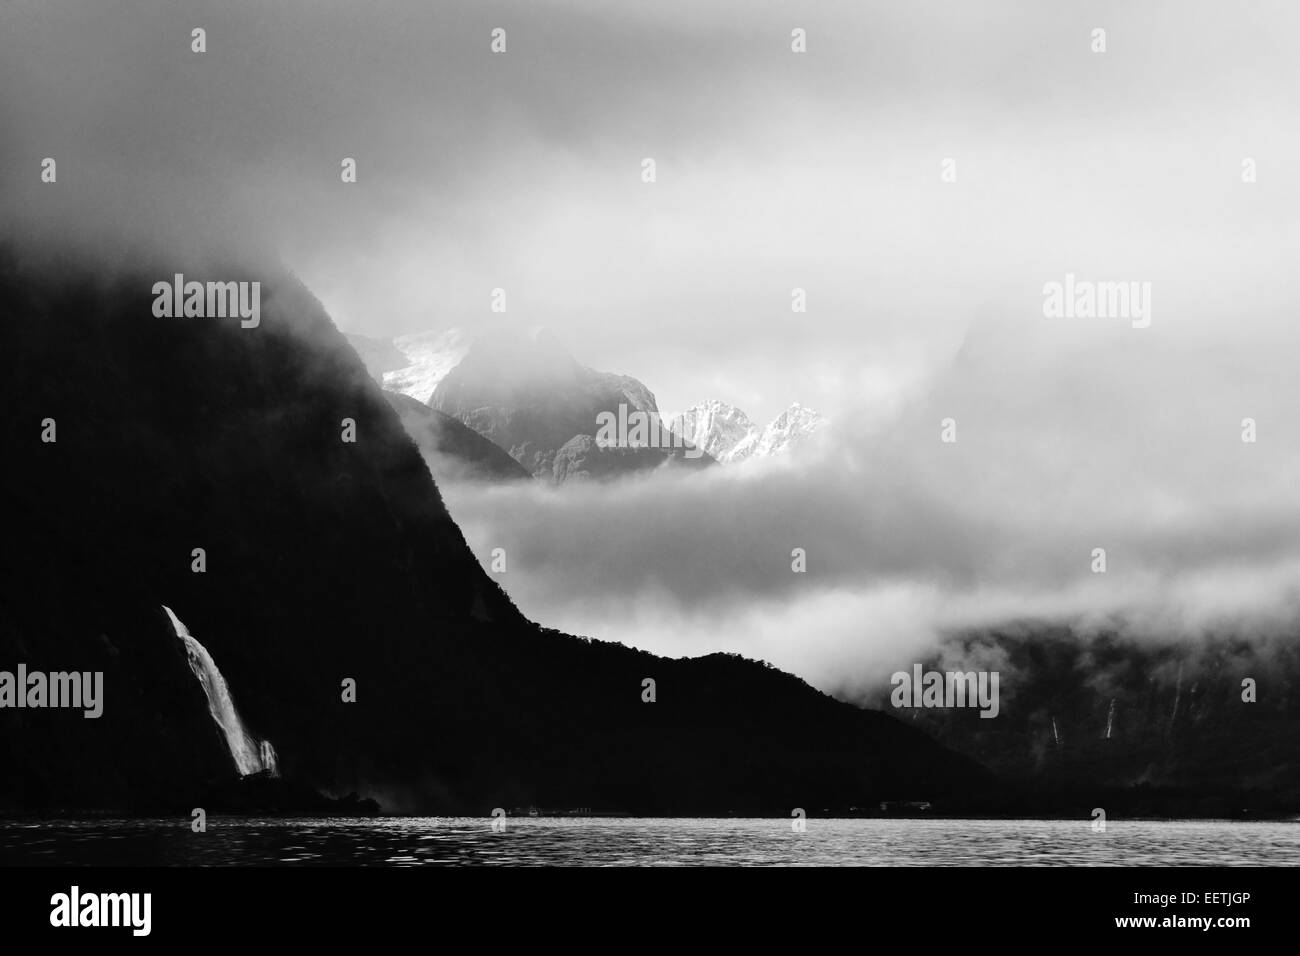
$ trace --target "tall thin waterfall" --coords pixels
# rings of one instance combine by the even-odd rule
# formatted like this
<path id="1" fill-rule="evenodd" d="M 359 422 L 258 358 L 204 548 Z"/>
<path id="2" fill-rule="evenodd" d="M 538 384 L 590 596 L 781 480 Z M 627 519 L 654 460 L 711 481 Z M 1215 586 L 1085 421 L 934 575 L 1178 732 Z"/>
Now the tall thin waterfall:
<path id="1" fill-rule="evenodd" d="M 206 648 L 190 634 L 185 626 L 169 607 L 162 606 L 171 622 L 177 637 L 185 644 L 190 669 L 198 679 L 206 695 L 209 712 L 225 737 L 238 772 L 243 776 L 266 771 L 278 777 L 278 760 L 274 749 L 269 741 L 259 741 L 248 733 L 236 709 L 226 681 Z"/>

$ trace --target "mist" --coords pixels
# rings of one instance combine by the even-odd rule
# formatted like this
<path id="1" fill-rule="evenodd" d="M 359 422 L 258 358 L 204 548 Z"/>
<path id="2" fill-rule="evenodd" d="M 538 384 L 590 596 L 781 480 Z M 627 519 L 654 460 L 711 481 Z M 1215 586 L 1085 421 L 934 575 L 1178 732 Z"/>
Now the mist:
<path id="1" fill-rule="evenodd" d="M 860 699 L 897 671 L 968 630 L 1036 623 L 1166 642 L 1229 634 L 1246 639 L 1294 633 L 1300 609 L 1300 511 L 1293 496 L 1300 460 L 1289 434 L 1286 349 L 1222 346 L 1212 363 L 1181 347 L 1120 347 L 1116 338 L 1143 334 L 1130 328 L 1082 332 L 1063 350 L 1049 329 L 1036 335 L 995 323 L 976 328 L 930 385 L 883 423 L 878 408 L 842 408 L 825 429 L 785 459 L 758 460 L 687 475 L 664 471 L 611 484 L 555 487 L 444 485 L 448 505 L 486 568 L 492 548 L 505 548 L 509 569 L 497 577 L 525 613 L 550 626 L 678 656 L 724 650 L 772 661 L 828 691 Z M 1254 444 L 1241 441 L 1243 417 L 1254 417 L 1261 429 Z M 791 570 L 796 547 L 807 553 L 806 573 Z M 1106 551 L 1106 572 L 1094 572 L 1095 548 Z M 956 442 L 940 440 L 947 419 L 955 422 Z"/>
<path id="2" fill-rule="evenodd" d="M 497 546 L 509 554 L 502 584 L 526 613 L 546 625 L 679 655 L 736 649 L 849 696 L 962 627 L 1025 619 L 1124 623 L 1136 634 L 1170 639 L 1220 627 L 1255 634 L 1293 628 L 1299 553 L 1296 324 L 1300 127 L 1276 122 L 1300 107 L 1300 71 L 1290 43 L 1300 10 L 1285 2 L 1252 4 L 1253 17 L 1213 3 L 1097 4 L 1087 15 L 1026 3 L 666 3 L 613 10 L 575 2 L 253 2 L 13 0 L 0 8 L 0 236 L 22 254 L 44 248 L 121 269 L 145 259 L 277 263 L 301 279 L 343 330 L 382 338 L 434 328 L 487 326 L 491 289 L 508 289 L 512 322 L 549 328 L 584 366 L 641 378 L 666 412 L 719 398 L 766 422 L 796 399 L 828 416 L 831 426 L 787 460 L 560 489 L 444 482 L 446 502 L 482 560 Z M 1150 327 L 1115 318 L 1046 319 L 1043 287 L 1066 276 L 1152 284 Z M 489 53 L 492 28 L 508 30 L 508 53 Z M 791 28 L 807 29 L 808 53 L 791 55 Z M 792 289 L 807 291 L 808 312 L 791 313 Z M 806 549 L 807 573 L 791 572 L 792 549 Z M 1104 55 L 1088 47 L 1095 27 L 1108 31 Z M 357 160 L 357 183 L 340 181 L 343 159 Z M 1106 574 L 1091 571 L 1093 548 L 1106 549 Z M 641 182 L 643 158 L 656 159 L 658 180 Z M 57 159 L 57 182 L 41 181 L 44 159 Z M 191 50 L 193 28 L 206 29 L 207 51 Z"/>

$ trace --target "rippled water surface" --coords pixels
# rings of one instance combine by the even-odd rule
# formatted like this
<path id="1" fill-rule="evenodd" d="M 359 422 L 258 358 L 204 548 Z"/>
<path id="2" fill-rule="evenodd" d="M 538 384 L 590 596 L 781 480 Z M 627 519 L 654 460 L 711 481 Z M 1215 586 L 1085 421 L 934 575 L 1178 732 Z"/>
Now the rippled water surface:
<path id="1" fill-rule="evenodd" d="M 194 834 L 186 820 L 0 821 L 0 864 L 184 865 L 276 864 L 337 865 L 574 865 L 1294 865 L 1300 862 L 1300 824 L 1282 822 L 1170 821 L 1109 821 L 1104 832 L 1094 832 L 1090 821 L 886 820 L 879 819 L 807 820 L 805 833 L 794 833 L 789 819 L 508 818 L 504 832 L 493 832 L 490 818 L 345 818 L 273 819 L 210 817 L 206 833 Z"/>

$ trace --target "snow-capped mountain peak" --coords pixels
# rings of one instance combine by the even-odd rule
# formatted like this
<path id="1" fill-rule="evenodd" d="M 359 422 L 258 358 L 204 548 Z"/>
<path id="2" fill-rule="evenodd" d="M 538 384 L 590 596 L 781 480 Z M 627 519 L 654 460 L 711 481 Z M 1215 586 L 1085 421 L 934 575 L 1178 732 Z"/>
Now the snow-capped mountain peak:
<path id="1" fill-rule="evenodd" d="M 734 406 L 713 399 L 696 405 L 667 419 L 668 426 L 673 432 L 682 434 L 686 441 L 699 448 L 721 461 L 726 461 L 729 454 L 737 445 L 748 440 L 759 430 L 744 412 Z"/>
<path id="2" fill-rule="evenodd" d="M 371 373 L 387 390 L 411 397 L 422 403 L 427 403 L 438 384 L 466 355 L 472 343 L 471 336 L 459 327 L 400 336 L 392 340 L 374 339 L 359 335 L 348 335 L 349 339 Z"/>
<path id="3" fill-rule="evenodd" d="M 768 457 L 782 453 L 805 439 L 824 424 L 827 420 L 816 411 L 795 402 L 764 429 L 755 442 L 749 455 L 756 457 Z"/>
<path id="4" fill-rule="evenodd" d="M 798 403 L 794 403 L 766 427 L 760 428 L 743 411 L 725 402 L 709 400 L 667 418 L 668 425 L 673 431 L 682 433 L 688 441 L 702 448 L 720 462 L 732 463 L 751 458 L 769 457 L 783 453 L 806 438 L 825 423 L 826 419 L 817 412 Z"/>
<path id="5" fill-rule="evenodd" d="M 444 330 L 402 336 L 393 340 L 394 346 L 410 360 L 411 364 L 405 368 L 384 372 L 383 387 L 427 403 L 439 382 L 463 359 L 471 344 L 470 336 L 458 327 Z"/>

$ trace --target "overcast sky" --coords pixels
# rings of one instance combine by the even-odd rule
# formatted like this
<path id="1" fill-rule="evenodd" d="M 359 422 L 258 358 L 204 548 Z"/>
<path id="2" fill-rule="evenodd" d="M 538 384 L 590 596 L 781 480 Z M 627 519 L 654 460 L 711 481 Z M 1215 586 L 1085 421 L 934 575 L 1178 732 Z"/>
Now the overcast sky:
<path id="1" fill-rule="evenodd" d="M 1300 17 L 1294 3 L 1200 4 L 881 3 L 772 0 L 599 4 L 583 2 L 233 2 L 11 0 L 0 7 L 1 161 L 25 172 L 29 200 L 43 156 L 60 160 L 60 196 L 78 211 L 164 228 L 194 221 L 276 248 L 348 330 L 384 336 L 484 320 L 492 287 L 505 287 L 514 317 L 552 328 L 584 364 L 642 377 L 669 410 L 711 397 L 731 401 L 766 421 L 795 399 L 826 411 L 864 389 L 885 402 L 944 363 L 976 320 L 1041 321 L 1041 284 L 1062 274 L 1155 280 L 1155 335 L 1190 322 L 1185 306 L 1202 302 L 1258 311 L 1293 262 L 1300 76 L 1290 42 Z M 1257 158 L 1260 183 L 1240 183 L 1240 160 Z M 791 288 L 807 288 L 809 312 L 790 313 Z M 358 160 L 358 183 L 340 182 L 341 158 Z M 207 29 L 208 53 L 190 52 L 190 29 Z M 490 30 L 507 29 L 507 53 L 490 53 Z M 807 30 L 807 54 L 790 52 L 792 28 Z M 1107 29 L 1107 53 L 1091 53 L 1091 29 Z M 642 158 L 656 159 L 658 182 L 641 183 Z M 957 159 L 957 183 L 940 182 L 945 157 Z"/>
<path id="2" fill-rule="evenodd" d="M 716 641 L 745 646 L 824 682 L 883 633 L 932 633 L 938 620 L 1029 608 L 1145 603 L 1173 621 L 1190 610 L 1271 613 L 1288 602 L 1298 547 L 1297 211 L 1300 207 L 1300 8 L 1293 3 L 729 2 L 234 2 L 9 0 L 0 6 L 0 161 L 11 222 L 68 222 L 87 232 L 211 235 L 275 250 L 319 296 L 344 330 L 384 336 L 487 321 L 490 289 L 506 287 L 512 317 L 551 328 L 584 365 L 642 378 L 666 410 L 717 397 L 765 422 L 796 399 L 833 418 L 822 449 L 786 466 L 582 491 L 448 492 L 477 549 L 508 536 L 518 552 L 506 585 L 544 623 L 685 652 Z M 1152 282 L 1150 328 L 1115 319 L 1045 319 L 1042 286 L 1065 277 Z M 1112 548 L 1105 580 L 1086 574 L 1091 547 Z M 44 156 L 58 158 L 58 195 L 38 181 Z M 809 574 L 790 574 L 789 550 L 809 548 Z M 939 444 L 939 419 L 958 419 L 958 444 Z M 1241 418 L 1257 418 L 1259 442 L 1241 443 Z M 340 182 L 341 158 L 358 160 L 358 183 Z M 790 312 L 791 288 L 807 289 L 808 313 Z M 507 53 L 488 51 L 493 27 L 507 30 Z M 190 52 L 194 26 L 207 29 L 207 53 Z M 790 52 L 794 27 L 807 30 L 807 53 Z M 644 157 L 657 160 L 657 183 L 640 181 Z M 956 159 L 957 182 L 942 182 L 941 162 Z M 1258 182 L 1242 183 L 1244 158 L 1255 159 Z M 1095 27 L 1106 29 L 1106 53 L 1091 51 Z"/>

